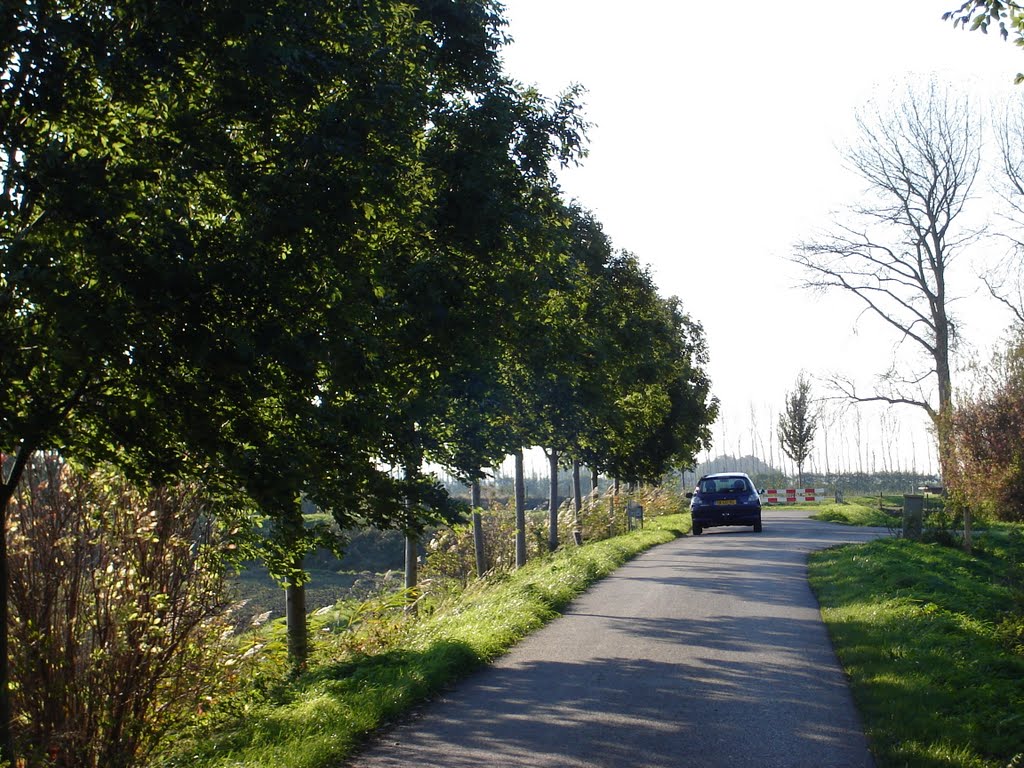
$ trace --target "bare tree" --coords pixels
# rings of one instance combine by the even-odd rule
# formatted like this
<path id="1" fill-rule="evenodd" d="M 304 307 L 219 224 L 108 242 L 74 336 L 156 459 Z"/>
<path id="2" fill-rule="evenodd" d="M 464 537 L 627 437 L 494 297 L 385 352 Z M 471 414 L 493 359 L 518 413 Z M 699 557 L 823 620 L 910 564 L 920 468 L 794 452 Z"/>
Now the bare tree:
<path id="1" fill-rule="evenodd" d="M 990 294 L 1012 312 L 1017 326 L 1024 329 L 1024 246 L 1024 106 L 1017 102 L 1009 106 L 997 121 L 995 133 L 999 150 L 1000 178 L 995 187 L 1003 201 L 1002 221 L 1004 225 L 999 228 L 995 236 L 1009 246 L 1006 256 L 995 268 L 986 270 L 980 276 Z"/>
<path id="2" fill-rule="evenodd" d="M 860 474 L 864 474 L 863 436 L 862 435 L 862 420 L 861 411 L 858 407 L 853 409 L 855 432 L 854 442 L 856 453 L 856 471 Z M 852 462 L 850 467 L 854 466 Z"/>
<path id="3" fill-rule="evenodd" d="M 845 432 L 841 425 L 845 412 L 845 405 L 837 407 L 836 403 L 823 399 L 818 405 L 818 415 L 823 434 L 822 446 L 824 462 L 825 475 L 830 478 L 833 467 L 830 460 L 829 447 L 835 429 L 838 424 L 840 434 Z M 841 446 L 836 446 L 839 456 L 832 456 L 838 464 L 835 468 L 838 472 L 843 464 Z"/>
<path id="4" fill-rule="evenodd" d="M 798 245 L 793 260 L 806 269 L 805 287 L 822 291 L 840 289 L 863 301 L 864 313 L 875 316 L 897 333 L 900 345 L 909 342 L 926 362 L 923 367 L 903 372 L 894 364 L 880 375 L 873 393 L 861 394 L 851 379 L 837 378 L 832 383 L 852 401 L 910 405 L 923 409 L 933 421 L 939 446 L 940 462 L 944 461 L 948 420 L 952 405 L 951 354 L 956 342 L 956 327 L 949 306 L 954 297 L 947 287 L 950 266 L 966 245 L 977 239 L 979 233 L 963 225 L 963 214 L 979 169 L 980 127 L 966 98 L 957 97 L 933 81 L 924 89 L 908 88 L 901 103 L 887 111 L 876 105 L 857 114 L 860 139 L 845 155 L 851 169 L 868 183 L 867 200 L 851 208 L 851 224 L 838 224 L 823 238 Z"/>

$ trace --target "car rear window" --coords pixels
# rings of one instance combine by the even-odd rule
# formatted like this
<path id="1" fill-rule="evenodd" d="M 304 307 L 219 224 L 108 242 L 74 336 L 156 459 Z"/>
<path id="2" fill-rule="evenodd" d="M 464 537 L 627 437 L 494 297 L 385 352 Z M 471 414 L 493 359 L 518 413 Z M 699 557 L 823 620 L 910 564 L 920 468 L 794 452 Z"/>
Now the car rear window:
<path id="1" fill-rule="evenodd" d="M 742 478 L 708 478 L 701 481 L 700 488 L 700 493 L 742 493 L 748 490 L 747 482 Z"/>

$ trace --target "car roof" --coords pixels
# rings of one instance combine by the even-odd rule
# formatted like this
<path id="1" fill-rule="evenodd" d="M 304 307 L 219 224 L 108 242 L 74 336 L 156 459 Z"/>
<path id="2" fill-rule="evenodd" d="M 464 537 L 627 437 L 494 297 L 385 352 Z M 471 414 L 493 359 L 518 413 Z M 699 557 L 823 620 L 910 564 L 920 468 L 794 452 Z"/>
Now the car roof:
<path id="1" fill-rule="evenodd" d="M 717 478 L 733 478 L 740 477 L 750 479 L 746 473 L 740 472 L 724 472 L 720 473 L 715 473 L 702 476 L 699 480 Z"/>

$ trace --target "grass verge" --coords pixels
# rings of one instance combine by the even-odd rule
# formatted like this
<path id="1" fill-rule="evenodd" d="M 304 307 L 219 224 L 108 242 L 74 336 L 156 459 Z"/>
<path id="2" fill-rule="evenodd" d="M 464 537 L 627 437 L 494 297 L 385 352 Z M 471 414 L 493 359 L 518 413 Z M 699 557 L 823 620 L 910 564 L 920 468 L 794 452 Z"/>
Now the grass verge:
<path id="1" fill-rule="evenodd" d="M 1024 568 L 1024 535 L 1002 531 L 981 537 L 974 556 L 954 548 L 887 538 L 864 545 L 837 548 L 812 555 L 809 568 L 811 584 L 818 597 L 839 658 L 847 673 L 879 768 L 1003 767 L 1024 751 Z"/>
<path id="2" fill-rule="evenodd" d="M 834 503 L 825 504 L 817 507 L 812 519 L 828 522 L 832 522 L 846 525 L 888 527 L 892 527 L 899 524 L 900 520 L 881 510 L 876 499 L 873 503 L 854 501 L 840 504 Z"/>
<path id="3" fill-rule="evenodd" d="M 401 643 L 382 652 L 326 661 L 291 681 L 258 685 L 237 700 L 220 704 L 208 722 L 178 739 L 174 753 L 156 761 L 156 765 L 198 768 L 253 768 L 273 765 L 282 768 L 327 768 L 350 756 L 368 734 L 504 652 L 530 632 L 552 619 L 575 597 L 641 551 L 671 540 L 689 530 L 689 515 L 674 515 L 649 519 L 644 530 L 574 548 L 569 548 L 530 562 L 524 568 L 477 582 L 454 598 L 440 602 L 425 616 L 404 630 Z"/>

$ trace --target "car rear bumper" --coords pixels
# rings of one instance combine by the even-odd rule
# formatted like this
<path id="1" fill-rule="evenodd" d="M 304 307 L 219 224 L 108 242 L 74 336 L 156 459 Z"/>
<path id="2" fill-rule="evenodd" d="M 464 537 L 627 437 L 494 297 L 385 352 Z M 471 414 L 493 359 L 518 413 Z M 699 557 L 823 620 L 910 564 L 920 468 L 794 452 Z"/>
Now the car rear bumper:
<path id="1" fill-rule="evenodd" d="M 711 507 L 692 511 L 692 524 L 704 528 L 709 527 L 735 525 L 746 526 L 752 526 L 761 523 L 761 508 L 717 508 Z"/>

